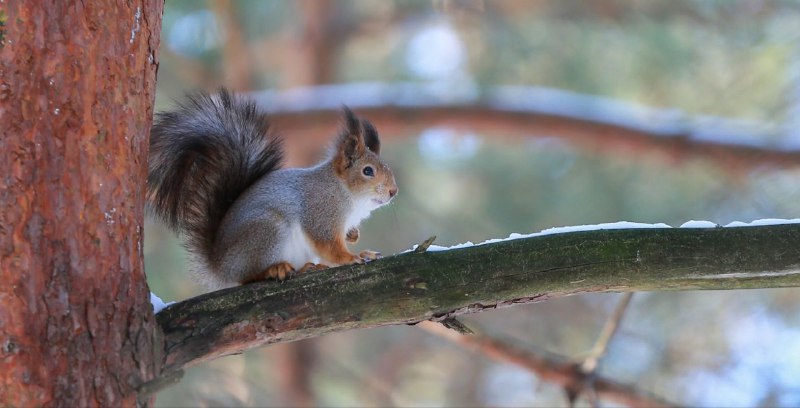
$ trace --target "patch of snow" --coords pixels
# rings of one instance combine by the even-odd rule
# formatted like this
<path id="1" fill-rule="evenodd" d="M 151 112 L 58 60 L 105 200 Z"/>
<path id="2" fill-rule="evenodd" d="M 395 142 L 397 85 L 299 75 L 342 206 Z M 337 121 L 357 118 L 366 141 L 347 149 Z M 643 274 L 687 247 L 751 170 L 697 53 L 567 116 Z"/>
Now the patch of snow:
<path id="1" fill-rule="evenodd" d="M 447 247 L 436 245 L 430 245 L 427 251 L 433 252 L 450 250 L 453 249 L 459 249 L 471 247 L 476 245 L 470 241 L 467 242 Z M 417 245 L 415 245 L 412 250 L 416 249 Z"/>
<path id="2" fill-rule="evenodd" d="M 691 220 L 682 224 L 679 228 L 714 228 L 721 226 L 713 222 L 700 220 Z"/>
<path id="3" fill-rule="evenodd" d="M 572 232 L 602 230 L 625 229 L 660 228 L 672 228 L 671 226 L 663 223 L 650 224 L 625 221 L 619 221 L 621 222 L 609 223 L 605 223 L 593 225 L 565 226 L 546 229 L 538 233 L 531 234 L 530 236 L 538 236 L 563 233 Z M 525 236 L 520 236 L 513 239 L 521 238 Z"/>
<path id="4" fill-rule="evenodd" d="M 734 221 L 724 226 L 726 227 L 737 227 L 760 226 L 778 225 L 787 224 L 796 224 L 800 223 L 800 219 L 774 219 L 770 218 L 768 219 L 761 219 L 752 221 L 748 223 L 743 222 L 739 221 Z"/>
<path id="5" fill-rule="evenodd" d="M 166 303 L 156 295 L 154 293 L 150 292 L 150 299 L 151 303 L 153 306 L 154 314 L 158 313 L 165 308 L 175 303 L 176 302 L 170 302 Z"/>

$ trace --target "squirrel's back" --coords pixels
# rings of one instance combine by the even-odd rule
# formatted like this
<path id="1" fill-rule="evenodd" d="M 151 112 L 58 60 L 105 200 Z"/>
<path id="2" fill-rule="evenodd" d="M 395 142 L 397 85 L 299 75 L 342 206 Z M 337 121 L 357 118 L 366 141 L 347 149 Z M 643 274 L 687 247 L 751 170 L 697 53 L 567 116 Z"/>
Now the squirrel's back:
<path id="1" fill-rule="evenodd" d="M 157 114 L 151 133 L 147 192 L 150 209 L 170 227 L 185 235 L 187 248 L 208 263 L 212 258 L 215 237 L 224 216 L 239 196 L 258 180 L 280 167 L 283 155 L 280 140 L 269 134 L 269 124 L 265 115 L 259 111 L 253 100 L 237 97 L 223 88 L 218 94 L 197 93 L 190 95 L 173 110 Z"/>

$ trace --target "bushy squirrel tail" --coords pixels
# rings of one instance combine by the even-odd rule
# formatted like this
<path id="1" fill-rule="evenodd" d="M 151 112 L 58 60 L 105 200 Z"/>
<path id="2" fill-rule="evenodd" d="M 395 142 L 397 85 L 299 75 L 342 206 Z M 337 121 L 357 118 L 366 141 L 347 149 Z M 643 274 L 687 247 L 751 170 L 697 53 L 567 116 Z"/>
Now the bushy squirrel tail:
<path id="1" fill-rule="evenodd" d="M 261 113 L 253 100 L 237 96 L 222 88 L 218 94 L 197 93 L 188 95 L 174 110 L 157 114 L 152 129 L 148 165 L 147 196 L 150 210 L 170 227 L 185 236 L 187 248 L 193 253 L 211 261 L 215 237 L 224 216 L 236 199 L 258 179 L 281 167 L 283 152 L 280 139 L 268 134 L 269 124 L 265 114 Z"/>

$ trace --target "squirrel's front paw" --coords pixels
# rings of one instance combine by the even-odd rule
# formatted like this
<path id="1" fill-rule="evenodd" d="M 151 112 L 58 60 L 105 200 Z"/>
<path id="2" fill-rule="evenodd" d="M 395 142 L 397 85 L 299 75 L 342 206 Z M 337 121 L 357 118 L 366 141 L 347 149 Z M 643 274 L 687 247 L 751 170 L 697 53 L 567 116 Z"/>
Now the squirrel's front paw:
<path id="1" fill-rule="evenodd" d="M 368 250 L 364 250 L 359 253 L 359 257 L 366 261 L 370 261 L 378 259 L 382 257 L 381 253 L 379 252 Z"/>
<path id="2" fill-rule="evenodd" d="M 354 227 L 349 230 L 348 231 L 345 238 L 347 242 L 353 244 L 358 242 L 359 238 L 359 230 L 355 227 Z"/>
<path id="3" fill-rule="evenodd" d="M 324 264 L 317 264 L 310 262 L 308 262 L 302 267 L 298 270 L 297 269 L 297 274 L 302 273 L 309 271 L 317 271 L 329 268 L 329 266 Z"/>
<path id="4" fill-rule="evenodd" d="M 352 264 L 362 264 L 366 263 L 367 260 L 359 256 L 355 255 L 353 255 L 352 259 L 347 263 Z"/>

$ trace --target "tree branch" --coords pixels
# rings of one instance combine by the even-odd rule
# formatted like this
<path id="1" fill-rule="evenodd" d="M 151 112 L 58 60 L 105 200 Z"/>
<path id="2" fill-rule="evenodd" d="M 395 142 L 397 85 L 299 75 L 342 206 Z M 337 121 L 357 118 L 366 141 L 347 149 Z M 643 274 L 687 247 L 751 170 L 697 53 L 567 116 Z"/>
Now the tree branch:
<path id="1" fill-rule="evenodd" d="M 585 292 L 621 292 L 651 290 L 736 289 L 800 286 L 800 224 L 740 228 L 599 230 L 548 235 L 446 251 L 401 254 L 363 265 L 350 265 L 301 275 L 283 282 L 262 282 L 213 292 L 172 305 L 156 316 L 163 333 L 165 351 L 161 376 L 201 362 L 265 345 L 318 336 L 335 331 L 444 319 L 464 314 Z"/>

